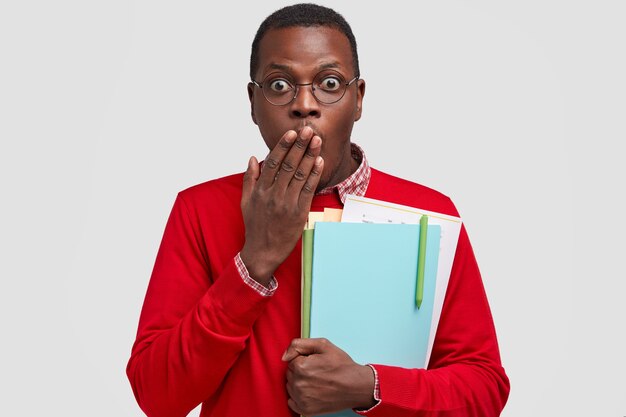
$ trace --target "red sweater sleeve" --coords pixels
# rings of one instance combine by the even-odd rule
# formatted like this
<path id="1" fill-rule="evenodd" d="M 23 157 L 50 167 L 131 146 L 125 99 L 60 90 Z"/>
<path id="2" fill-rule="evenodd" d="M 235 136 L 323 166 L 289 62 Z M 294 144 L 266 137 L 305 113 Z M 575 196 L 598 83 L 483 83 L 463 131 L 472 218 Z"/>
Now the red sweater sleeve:
<path id="1" fill-rule="evenodd" d="M 508 397 L 509 382 L 501 363 L 493 321 L 476 261 L 464 226 L 460 234 L 456 254 L 428 369 L 410 369 L 380 365 L 374 365 L 378 374 L 381 400 L 377 406 L 361 414 L 374 417 L 394 416 L 463 417 L 488 417 L 500 415 Z"/>
<path id="2" fill-rule="evenodd" d="M 243 282 L 233 258 L 224 268 L 218 277 L 211 277 L 206 251 L 202 247 L 198 226 L 189 214 L 183 198 L 179 195 L 171 212 L 157 257 L 142 309 L 137 335 L 127 367 L 127 374 L 140 407 L 150 417 L 166 416 L 170 417 L 185 416 L 194 408 L 214 394 L 225 376 L 244 348 L 254 322 L 261 313 L 270 297 L 264 297 Z"/>

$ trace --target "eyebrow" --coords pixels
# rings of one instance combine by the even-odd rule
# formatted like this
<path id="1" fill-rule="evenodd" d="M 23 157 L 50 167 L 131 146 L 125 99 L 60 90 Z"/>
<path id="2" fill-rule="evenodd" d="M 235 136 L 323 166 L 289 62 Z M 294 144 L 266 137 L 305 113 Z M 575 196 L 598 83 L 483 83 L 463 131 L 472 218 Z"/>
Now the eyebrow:
<path id="1" fill-rule="evenodd" d="M 290 72 L 292 68 L 291 66 L 282 64 L 274 63 L 270 63 L 267 67 L 267 69 L 271 69 L 283 71 L 288 72 Z M 318 71 L 321 70 L 339 68 L 342 66 L 337 61 L 333 61 L 331 62 L 325 63 L 320 65 L 317 69 Z"/>
<path id="2" fill-rule="evenodd" d="M 330 69 L 336 68 L 340 68 L 342 66 L 338 63 L 340 62 L 333 61 L 333 62 L 326 63 L 321 65 L 319 68 L 319 70 Z"/>
<path id="3" fill-rule="evenodd" d="M 288 71 L 292 68 L 290 66 L 281 64 L 273 63 L 272 63 L 267 66 L 267 69 L 274 69 L 284 71 Z"/>

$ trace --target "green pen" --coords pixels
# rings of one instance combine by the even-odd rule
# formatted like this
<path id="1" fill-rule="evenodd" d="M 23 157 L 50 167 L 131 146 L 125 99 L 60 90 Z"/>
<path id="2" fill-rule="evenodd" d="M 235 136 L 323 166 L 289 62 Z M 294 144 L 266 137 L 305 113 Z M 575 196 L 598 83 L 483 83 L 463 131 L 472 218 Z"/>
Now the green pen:
<path id="1" fill-rule="evenodd" d="M 418 309 L 420 308 L 423 300 L 424 286 L 424 279 L 426 255 L 426 247 L 428 223 L 428 215 L 422 215 L 420 221 L 419 245 L 418 252 L 417 278 L 416 289 L 416 305 Z"/>

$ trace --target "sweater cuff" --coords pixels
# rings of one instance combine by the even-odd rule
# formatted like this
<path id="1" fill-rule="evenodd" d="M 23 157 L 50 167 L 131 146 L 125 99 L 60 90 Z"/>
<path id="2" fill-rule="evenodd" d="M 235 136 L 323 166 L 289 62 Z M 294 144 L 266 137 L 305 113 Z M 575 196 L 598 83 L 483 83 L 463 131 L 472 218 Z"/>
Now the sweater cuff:
<path id="1" fill-rule="evenodd" d="M 239 273 L 244 282 L 256 291 L 261 295 L 265 297 L 272 296 L 277 289 L 278 285 L 277 281 L 273 275 L 267 287 L 264 286 L 255 280 L 251 277 L 247 268 L 241 258 L 239 252 L 235 257 L 235 262 Z"/>
<path id="2" fill-rule="evenodd" d="M 379 383 L 379 392 L 380 400 L 377 407 L 370 408 L 371 413 L 365 414 L 361 414 L 373 417 L 379 417 L 390 415 L 399 414 L 399 410 L 423 410 L 428 409 L 429 403 L 431 396 L 428 390 L 422 388 L 427 369 L 411 369 L 394 366 L 375 364 Z"/>

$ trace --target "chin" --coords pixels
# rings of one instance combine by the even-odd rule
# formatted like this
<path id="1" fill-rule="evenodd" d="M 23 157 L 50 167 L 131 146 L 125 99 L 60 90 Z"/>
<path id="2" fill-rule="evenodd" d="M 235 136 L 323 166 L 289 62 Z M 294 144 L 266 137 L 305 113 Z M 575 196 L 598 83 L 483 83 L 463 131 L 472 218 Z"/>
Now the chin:
<path id="1" fill-rule="evenodd" d="M 316 194 L 320 192 L 322 190 L 326 188 L 327 188 L 327 182 L 323 182 L 321 180 L 317 187 L 315 191 Z"/>
<path id="2" fill-rule="evenodd" d="M 320 191 L 323 189 L 328 187 L 336 173 L 336 166 L 334 170 L 330 171 L 327 170 L 328 166 L 324 166 L 324 169 L 317 188 L 316 192 Z M 333 184 L 331 185 L 335 185 L 337 184 Z"/>

